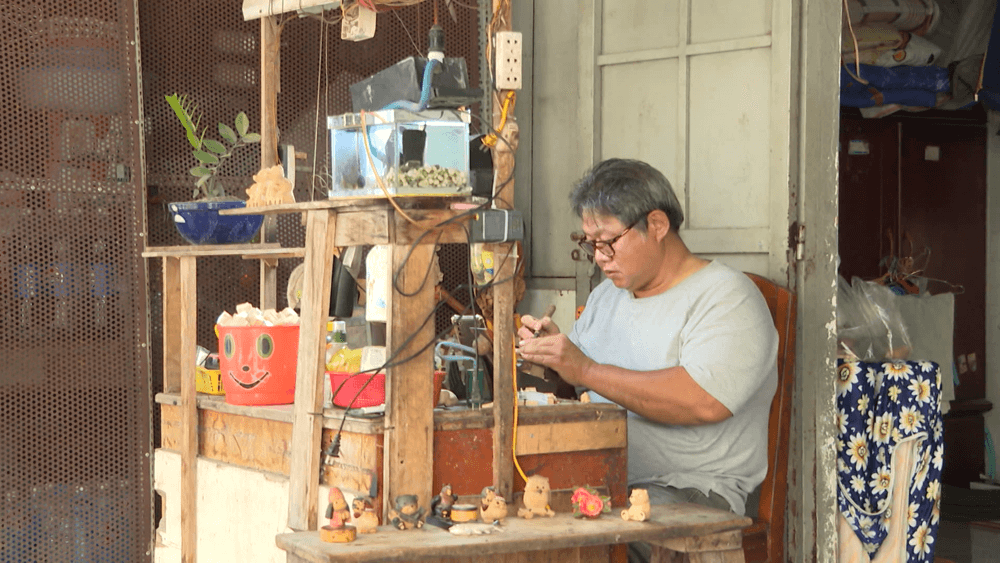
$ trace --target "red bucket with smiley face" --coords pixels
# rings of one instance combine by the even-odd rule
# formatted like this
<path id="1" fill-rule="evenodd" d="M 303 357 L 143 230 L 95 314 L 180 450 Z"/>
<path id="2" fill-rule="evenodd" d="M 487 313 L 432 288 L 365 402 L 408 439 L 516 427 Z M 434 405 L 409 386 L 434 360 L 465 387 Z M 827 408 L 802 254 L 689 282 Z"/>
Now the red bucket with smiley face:
<path id="1" fill-rule="evenodd" d="M 290 404 L 294 402 L 299 326 L 284 326 L 218 327 L 220 374 L 224 389 L 226 403 L 236 405 L 271 405 Z"/>

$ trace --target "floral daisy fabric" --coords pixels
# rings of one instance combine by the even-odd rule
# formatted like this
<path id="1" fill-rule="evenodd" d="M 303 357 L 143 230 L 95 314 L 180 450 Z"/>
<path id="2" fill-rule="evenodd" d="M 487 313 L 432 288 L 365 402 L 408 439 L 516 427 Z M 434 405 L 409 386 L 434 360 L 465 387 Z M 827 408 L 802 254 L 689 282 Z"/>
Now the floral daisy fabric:
<path id="1" fill-rule="evenodd" d="M 907 520 L 907 562 L 933 562 L 934 542 L 940 518 L 941 473 L 943 462 L 943 426 L 940 404 L 941 375 L 938 365 L 930 361 L 863 362 L 838 360 L 837 377 L 837 403 L 839 508 L 869 554 L 874 556 L 885 538 L 892 522 L 899 517 Z M 892 455 L 897 445 L 910 440 L 916 440 L 914 473 L 910 476 L 893 474 Z M 892 514 L 890 509 L 893 479 L 910 479 L 907 514 Z"/>

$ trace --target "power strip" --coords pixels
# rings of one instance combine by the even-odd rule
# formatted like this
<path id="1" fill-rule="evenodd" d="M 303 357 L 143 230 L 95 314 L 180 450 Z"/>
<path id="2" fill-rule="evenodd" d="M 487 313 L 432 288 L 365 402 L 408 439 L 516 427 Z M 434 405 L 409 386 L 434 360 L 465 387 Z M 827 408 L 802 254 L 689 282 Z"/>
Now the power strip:
<path id="1" fill-rule="evenodd" d="M 522 33 L 513 31 L 503 31 L 496 34 L 494 43 L 495 57 L 495 72 L 496 90 L 519 90 L 522 86 Z"/>

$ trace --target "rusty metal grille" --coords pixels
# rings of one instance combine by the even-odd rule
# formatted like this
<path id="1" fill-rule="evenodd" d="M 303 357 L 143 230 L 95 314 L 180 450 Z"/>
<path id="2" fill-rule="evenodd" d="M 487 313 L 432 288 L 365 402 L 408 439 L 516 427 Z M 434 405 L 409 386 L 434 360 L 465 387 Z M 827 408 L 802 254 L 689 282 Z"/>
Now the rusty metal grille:
<path id="1" fill-rule="evenodd" d="M 166 203 L 191 199 L 193 182 L 187 171 L 195 164 L 181 129 L 162 96 L 184 92 L 197 101 L 204 114 L 204 123 L 230 122 L 239 110 L 247 111 L 253 132 L 260 127 L 260 22 L 243 22 L 239 2 L 224 2 L 139 0 L 143 66 L 144 106 L 149 205 L 149 237 L 151 245 L 183 244 L 170 222 Z M 281 84 L 278 105 L 279 142 L 307 155 L 297 162 L 296 201 L 325 198 L 323 175 L 330 171 L 326 116 L 352 111 L 348 86 L 411 55 L 427 55 L 427 32 L 434 21 L 433 1 L 378 13 L 375 38 L 358 43 L 340 40 L 340 23 L 324 23 L 317 14 L 309 17 L 281 16 Z M 209 348 L 216 346 L 212 323 L 222 310 L 232 311 L 239 302 L 259 303 L 259 268 L 256 262 L 230 257 L 202 259 L 198 267 L 199 343 Z M 446 33 L 446 56 L 465 57 L 470 72 L 469 85 L 479 85 L 479 14 L 471 0 L 456 8 L 457 23 L 441 4 L 438 18 Z M 259 152 L 255 147 L 238 155 L 228 164 L 227 193 L 243 198 L 259 165 Z M 150 267 L 154 385 L 161 385 L 160 269 Z M 284 246 L 302 246 L 305 230 L 296 214 L 278 217 L 277 238 Z M 289 273 L 302 259 L 279 260 L 278 279 L 278 307 L 286 306 L 284 294 Z M 337 22 L 339 10 L 322 15 L 327 22 Z"/>
<path id="2" fill-rule="evenodd" d="M 135 43 L 136 9 L 133 0 L 81 0 L 70 2 L 23 0 L 0 5 L 0 113 L 5 117 L 0 154 L 0 419 L 4 428 L 0 435 L 0 562 L 145 561 L 151 556 L 150 397 L 146 268 L 140 256 L 145 232 L 145 204 L 140 150 L 138 66 Z"/>

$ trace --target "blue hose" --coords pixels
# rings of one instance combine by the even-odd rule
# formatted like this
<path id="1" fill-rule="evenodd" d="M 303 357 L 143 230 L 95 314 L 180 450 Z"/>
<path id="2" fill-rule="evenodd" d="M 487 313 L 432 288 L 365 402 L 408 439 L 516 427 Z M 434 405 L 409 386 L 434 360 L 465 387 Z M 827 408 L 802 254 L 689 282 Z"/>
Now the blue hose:
<path id="1" fill-rule="evenodd" d="M 432 88 L 431 86 L 434 70 L 441 62 L 436 59 L 428 59 L 423 73 L 421 94 L 418 104 L 407 100 L 402 100 L 391 103 L 384 107 L 383 110 L 400 109 L 416 112 L 422 111 L 426 109 L 430 100 Z"/>

